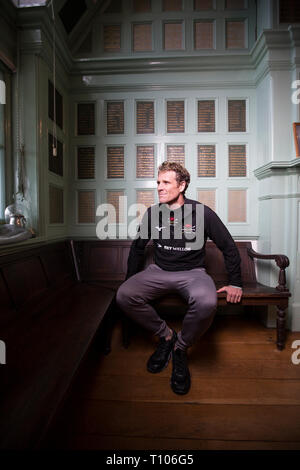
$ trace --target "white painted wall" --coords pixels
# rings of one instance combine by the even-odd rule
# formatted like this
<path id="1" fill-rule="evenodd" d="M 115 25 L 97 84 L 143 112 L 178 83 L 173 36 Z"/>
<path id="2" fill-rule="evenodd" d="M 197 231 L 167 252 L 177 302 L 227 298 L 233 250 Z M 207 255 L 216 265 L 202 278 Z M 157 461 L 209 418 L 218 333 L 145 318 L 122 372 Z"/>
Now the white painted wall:
<path id="1" fill-rule="evenodd" d="M 273 135 L 272 127 L 271 104 L 272 100 L 271 89 L 271 78 L 267 75 L 258 85 L 256 91 L 257 106 L 256 119 L 257 154 L 256 159 L 256 167 L 262 166 L 268 162 L 272 153 L 272 133 Z"/>

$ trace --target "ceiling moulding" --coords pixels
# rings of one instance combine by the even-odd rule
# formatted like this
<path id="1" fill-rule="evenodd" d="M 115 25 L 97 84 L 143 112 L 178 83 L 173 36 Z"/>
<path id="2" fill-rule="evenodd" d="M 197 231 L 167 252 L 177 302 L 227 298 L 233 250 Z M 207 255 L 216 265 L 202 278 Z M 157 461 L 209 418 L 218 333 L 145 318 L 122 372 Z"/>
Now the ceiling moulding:
<path id="1" fill-rule="evenodd" d="M 291 193 L 287 194 L 283 194 L 285 195 L 279 194 L 272 194 L 263 196 L 259 196 L 258 199 L 260 201 L 270 200 L 279 199 L 285 200 L 286 199 L 297 199 L 300 197 L 300 193 Z"/>
<path id="2" fill-rule="evenodd" d="M 258 180 L 274 176 L 282 175 L 287 176 L 293 174 L 300 173 L 300 158 L 298 158 L 288 161 L 272 161 L 254 170 L 254 174 Z"/>
<path id="3" fill-rule="evenodd" d="M 299 47 L 300 45 L 300 27 L 298 26 L 294 26 L 290 25 L 288 29 L 290 34 L 291 42 L 294 47 Z"/>
<path id="4" fill-rule="evenodd" d="M 255 70 L 265 57 L 267 53 L 276 50 L 289 50 L 294 47 L 295 41 L 300 41 L 300 27 L 292 27 L 287 30 L 264 30 L 250 52 L 238 54 L 229 54 L 201 55 L 168 57 L 134 58 L 135 57 L 124 58 L 120 57 L 115 59 L 95 58 L 73 59 L 73 67 L 71 73 L 76 74 L 80 73 L 89 74 L 141 73 L 158 72 L 218 70 L 241 70 L 250 69 Z M 277 60 L 270 57 L 266 62 L 265 67 L 267 71 L 272 70 L 291 69 L 293 62 L 290 58 Z"/>
<path id="5" fill-rule="evenodd" d="M 70 50 L 65 32 L 58 21 L 56 25 L 57 53 L 67 73 L 74 75 L 96 75 L 173 72 L 214 71 L 257 70 L 259 66 L 263 64 L 257 78 L 256 83 L 270 70 L 292 69 L 298 57 L 285 59 L 285 51 L 291 50 L 300 43 L 300 26 L 291 26 L 285 30 L 267 30 L 263 31 L 250 52 L 219 54 L 216 50 L 214 55 L 165 56 L 142 58 L 137 57 L 101 58 L 95 58 L 74 59 Z M 41 37 L 45 37 L 50 44 L 52 43 L 53 27 L 50 9 L 46 7 L 37 7 L 33 8 L 18 8 L 18 23 L 26 30 L 42 30 Z M 42 55 L 43 43 L 33 41 L 31 45 L 28 41 L 22 48 L 34 51 L 39 50 Z M 282 51 L 280 59 L 272 58 L 272 51 Z M 102 0 L 98 5 L 99 11 L 106 6 L 106 1 Z M 73 41 L 83 23 L 74 30 Z M 93 11 L 92 7 L 89 13 Z"/>
<path id="6" fill-rule="evenodd" d="M 21 8 L 24 7 L 29 7 L 44 6 L 50 1 L 48 0 L 11 0 L 14 5 Z"/>
<path id="7" fill-rule="evenodd" d="M 289 31 L 285 30 L 264 30 L 260 35 L 250 52 L 253 64 L 256 68 L 270 48 L 271 49 L 286 49 L 291 47 L 291 40 Z"/>
<path id="8" fill-rule="evenodd" d="M 255 89 L 256 87 L 253 83 L 247 82 L 223 82 L 222 85 L 218 84 L 213 84 L 210 82 L 205 83 L 182 84 L 166 84 L 162 85 L 144 84 L 143 85 L 134 83 L 131 85 L 105 85 L 101 86 L 97 85 L 90 85 L 83 87 L 84 84 L 79 87 L 69 87 L 69 93 L 76 95 L 86 93 L 90 94 L 91 92 L 96 93 L 106 93 L 110 92 L 114 93 L 121 92 L 132 92 L 133 88 L 137 92 L 142 92 L 173 91 L 182 91 L 183 88 L 190 91 L 195 90 L 206 89 L 210 90 L 217 89 L 240 89 L 251 88 Z"/>
<path id="9" fill-rule="evenodd" d="M 235 70 L 252 69 L 254 68 L 251 63 L 251 59 L 249 55 L 235 55 L 233 56 L 225 55 L 214 56 L 164 57 L 117 59 L 83 59 L 75 61 L 75 67 L 72 69 L 71 74 L 83 73 L 87 75 L 109 74 L 163 72 L 185 71 L 189 72 L 193 71 L 214 70 Z"/>
<path id="10" fill-rule="evenodd" d="M 52 45 L 44 35 L 42 30 L 26 30 L 22 32 L 21 40 L 22 42 L 21 52 L 24 56 L 30 54 L 36 55 L 37 57 L 41 58 L 48 67 L 50 72 L 53 73 L 53 56 Z M 57 81 L 64 85 L 64 87 L 68 88 L 68 71 L 65 66 L 65 64 L 62 60 L 61 55 L 57 54 L 56 63 L 56 73 Z M 35 41 L 28 40 L 34 35 L 35 37 Z"/>
<path id="11" fill-rule="evenodd" d="M 52 47 L 53 35 L 53 23 L 49 13 L 48 8 L 42 7 L 38 7 L 34 8 L 23 8 L 18 11 L 18 24 L 22 26 L 22 42 L 21 49 L 23 53 L 35 53 L 41 56 L 48 61 L 47 45 Z M 66 73 L 69 73 L 72 68 L 73 62 L 69 48 L 59 28 L 56 23 L 56 54 L 64 68 Z"/>
<path id="12" fill-rule="evenodd" d="M 3 2 L 2 0 L 1 5 L 1 10 L 0 23 L 1 35 L 0 56 L 0 60 L 2 60 L 11 71 L 15 72 L 16 68 L 16 59 L 17 55 L 16 38 L 17 33 L 16 22 L 16 10 L 10 1 Z"/>

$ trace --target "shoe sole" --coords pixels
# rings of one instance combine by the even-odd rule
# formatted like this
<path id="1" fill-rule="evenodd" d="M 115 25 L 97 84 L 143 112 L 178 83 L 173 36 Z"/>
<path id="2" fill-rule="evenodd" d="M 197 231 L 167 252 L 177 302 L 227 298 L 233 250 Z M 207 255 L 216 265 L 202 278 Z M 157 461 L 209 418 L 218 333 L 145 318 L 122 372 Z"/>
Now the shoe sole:
<path id="1" fill-rule="evenodd" d="M 162 371 L 167 368 L 168 365 L 170 361 L 172 355 L 172 351 L 171 351 L 167 360 L 163 367 L 157 370 L 153 370 L 148 367 L 148 364 L 147 367 L 148 372 L 153 373 L 158 373 Z"/>
<path id="2" fill-rule="evenodd" d="M 188 384 L 187 389 L 184 390 L 176 389 L 172 382 L 172 377 L 171 375 L 170 384 L 171 388 L 174 393 L 180 395 L 184 395 L 188 393 L 191 387 L 191 377 L 189 373 L 188 380 Z"/>
<path id="3" fill-rule="evenodd" d="M 172 383 L 170 380 L 170 385 L 172 390 L 175 394 L 182 395 L 184 395 L 188 393 L 190 389 L 190 384 L 188 389 L 184 391 L 180 390 L 175 390 L 172 385 Z"/>

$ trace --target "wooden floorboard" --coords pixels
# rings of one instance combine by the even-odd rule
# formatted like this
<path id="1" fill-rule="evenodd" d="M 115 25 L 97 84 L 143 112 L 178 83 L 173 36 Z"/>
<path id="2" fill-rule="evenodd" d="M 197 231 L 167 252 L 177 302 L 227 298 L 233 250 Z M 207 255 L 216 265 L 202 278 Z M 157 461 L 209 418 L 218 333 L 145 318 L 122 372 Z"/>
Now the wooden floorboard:
<path id="1" fill-rule="evenodd" d="M 139 437 L 172 438 L 183 439 L 188 436 L 193 439 L 211 439 L 243 440 L 300 441 L 300 406 L 238 405 L 230 405 L 186 403 L 182 397 L 182 403 L 152 403 L 107 401 L 103 402 L 97 401 L 91 401 L 78 412 L 76 416 L 70 417 L 69 428 L 75 434 L 83 433 L 90 434 Z"/>
<path id="2" fill-rule="evenodd" d="M 122 347 L 120 324 L 116 327 L 112 340 L 112 352 L 107 356 L 101 355 L 96 348 L 92 351 L 86 366 L 74 386 L 73 391 L 60 416 L 48 445 L 52 448 L 69 449 L 182 449 L 232 450 L 253 449 L 283 450 L 300 449 L 300 365 L 291 364 L 292 341 L 300 338 L 300 333 L 288 333 L 286 349 L 279 352 L 276 347 L 276 330 L 265 328 L 255 317 L 222 315 L 216 318 L 211 328 L 189 351 L 189 362 L 193 384 L 188 395 L 182 396 L 175 395 L 170 388 L 171 362 L 161 374 L 149 374 L 146 369 L 146 363 L 156 344 L 156 339 L 139 328 L 134 332 L 130 346 L 127 350 Z M 177 319 L 169 323 L 178 330 L 181 324 Z"/>
<path id="3" fill-rule="evenodd" d="M 251 451 L 256 450 L 279 450 L 300 450 L 299 442 L 256 441 L 228 440 L 211 440 L 172 438 L 172 439 L 157 437 L 148 438 L 140 437 L 121 436 L 93 435 L 80 434 L 70 436 L 69 449 L 100 450 L 110 450 L 114 451 L 119 450 L 172 450 L 176 451 L 181 450 L 195 450 L 222 451 L 235 450 L 240 451 L 247 450 Z"/>
<path id="4" fill-rule="evenodd" d="M 194 375 L 192 374 L 193 385 L 190 392 L 184 399 L 186 403 L 206 404 L 248 404 L 281 405 L 300 405 L 300 380 L 254 379 L 248 379 L 232 378 L 228 379 L 224 378 L 212 377 L 207 380 L 194 380 Z M 146 372 L 144 376 L 133 377 L 133 376 L 104 375 L 96 382 L 96 386 L 91 389 L 85 396 L 86 399 L 93 400 L 102 400 L 104 401 L 111 400 L 112 395 L 114 401 L 166 403 L 182 403 L 182 397 L 173 393 L 169 385 L 171 378 L 161 375 L 157 376 L 153 376 Z M 168 369 L 171 374 L 171 364 Z"/>

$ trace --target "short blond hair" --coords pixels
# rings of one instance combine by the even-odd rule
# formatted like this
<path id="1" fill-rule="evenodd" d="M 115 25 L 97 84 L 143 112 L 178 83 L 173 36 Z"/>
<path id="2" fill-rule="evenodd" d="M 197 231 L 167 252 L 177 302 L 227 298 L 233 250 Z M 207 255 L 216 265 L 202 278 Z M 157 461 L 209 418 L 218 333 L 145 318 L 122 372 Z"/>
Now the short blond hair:
<path id="1" fill-rule="evenodd" d="M 183 195 L 184 195 L 187 189 L 190 182 L 190 175 L 187 169 L 180 164 L 176 162 L 168 161 L 164 161 L 158 168 L 158 172 L 170 171 L 174 171 L 176 174 L 176 180 L 179 185 L 183 180 L 186 184 L 185 185 L 185 190 L 184 188 Z"/>

